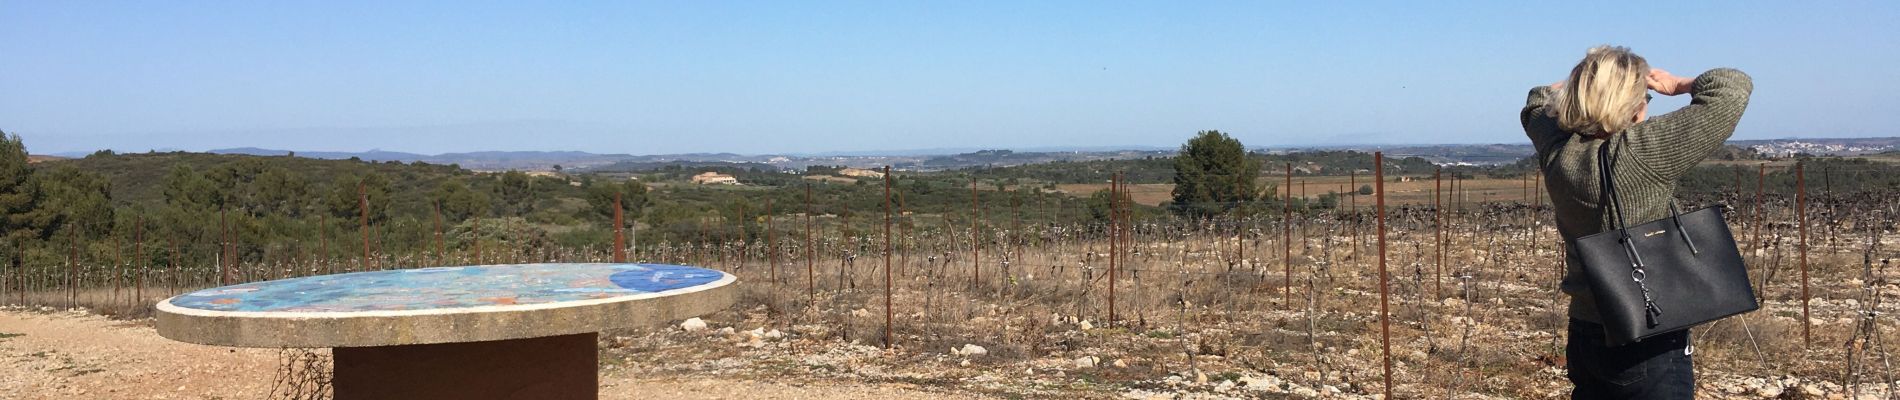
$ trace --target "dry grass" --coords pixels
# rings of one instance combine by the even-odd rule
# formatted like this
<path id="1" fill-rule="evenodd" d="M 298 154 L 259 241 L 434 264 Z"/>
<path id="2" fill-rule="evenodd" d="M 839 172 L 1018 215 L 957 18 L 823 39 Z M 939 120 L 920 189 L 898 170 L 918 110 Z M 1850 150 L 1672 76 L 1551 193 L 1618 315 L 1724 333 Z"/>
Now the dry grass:
<path id="1" fill-rule="evenodd" d="M 1388 205 L 1431 205 L 1435 193 L 1448 201 L 1461 201 L 1475 208 L 1479 203 L 1525 201 L 1529 195 L 1542 196 L 1541 189 L 1531 182 L 1515 179 L 1478 178 L 1457 181 L 1463 188 L 1463 192 L 1454 192 L 1457 187 L 1448 177 L 1443 182 L 1443 192 L 1438 192 L 1440 183 L 1430 175 L 1389 176 L 1386 186 Z M 1352 193 L 1359 186 L 1372 185 L 1372 178 L 1368 176 L 1351 177 L 1345 176 L 1315 176 L 1311 177 L 1294 177 L 1292 187 L 1292 196 L 1315 200 L 1327 193 Z M 1131 201 L 1142 205 L 1157 206 L 1172 199 L 1173 184 L 1130 184 Z M 1108 187 L 1106 183 L 1096 184 L 1062 184 L 1057 186 L 1058 191 L 1076 196 L 1087 196 Z M 1371 208 L 1374 201 L 1373 196 L 1361 195 L 1343 200 L 1342 207 L 1349 207 L 1354 200 L 1362 210 Z M 1264 178 L 1261 183 L 1278 186 L 1286 183 L 1278 178 Z M 1462 193 L 1462 199 L 1455 198 L 1449 193 Z"/>

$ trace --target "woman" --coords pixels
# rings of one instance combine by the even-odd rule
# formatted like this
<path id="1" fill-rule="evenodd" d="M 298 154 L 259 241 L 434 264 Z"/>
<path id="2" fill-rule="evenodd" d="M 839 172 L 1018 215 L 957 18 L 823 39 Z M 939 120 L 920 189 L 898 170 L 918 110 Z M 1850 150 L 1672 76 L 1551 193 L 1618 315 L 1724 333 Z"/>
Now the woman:
<path id="1" fill-rule="evenodd" d="M 1611 219 L 1600 202 L 1598 151 L 1607 141 L 1619 198 L 1629 222 L 1650 221 L 1664 217 L 1681 177 L 1730 138 L 1746 106 L 1753 87 L 1749 76 L 1735 69 L 1712 69 L 1692 79 L 1650 68 L 1644 59 L 1621 46 L 1591 48 L 1563 82 L 1531 89 L 1520 120 L 1534 147 L 1554 207 L 1559 232 L 1566 242 L 1611 229 Z M 1619 347 L 1607 347 L 1592 293 L 1581 271 L 1581 261 L 1571 250 L 1561 289 L 1571 297 L 1569 308 L 1568 376 L 1575 386 L 1571 397 L 1582 399 L 1693 399 L 1695 390 L 1688 330 L 1679 331 Z M 1665 96 L 1691 94 L 1690 106 L 1648 119 L 1648 89 Z"/>

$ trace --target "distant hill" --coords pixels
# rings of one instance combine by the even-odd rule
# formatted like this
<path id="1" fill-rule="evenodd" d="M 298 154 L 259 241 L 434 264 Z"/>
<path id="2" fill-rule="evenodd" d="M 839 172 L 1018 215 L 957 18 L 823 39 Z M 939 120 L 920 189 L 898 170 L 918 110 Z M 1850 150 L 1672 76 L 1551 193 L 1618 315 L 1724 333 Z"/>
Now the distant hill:
<path id="1" fill-rule="evenodd" d="M 410 162 L 423 162 L 433 164 L 452 164 L 478 171 L 503 171 L 507 170 L 540 171 L 553 170 L 557 165 L 563 168 L 605 165 L 636 156 L 622 154 L 598 154 L 576 151 L 490 151 L 428 155 L 412 153 L 375 150 L 364 152 L 304 152 L 246 147 L 210 150 L 209 153 L 263 156 L 293 156 L 306 158 L 342 160 L 355 158 L 363 161 L 382 162 L 387 161 Z"/>
<path id="2" fill-rule="evenodd" d="M 555 166 L 574 171 L 614 171 L 649 170 L 672 164 L 692 166 L 741 166 L 748 168 L 767 166 L 781 170 L 802 170 L 811 166 L 835 166 L 871 168 L 889 165 L 901 170 L 936 171 L 978 167 L 1002 167 L 1063 161 L 1080 162 L 1172 156 L 1175 149 L 1149 146 L 1116 147 L 1055 147 L 977 150 L 943 149 L 837 152 L 801 154 L 762 154 L 698 153 L 643 155 L 593 153 L 580 151 L 487 151 L 437 154 L 433 155 L 379 150 L 360 152 L 294 152 L 296 157 L 344 160 L 419 162 L 459 166 L 476 171 L 552 171 Z M 1253 151 L 1270 154 L 1349 150 L 1363 152 L 1382 151 L 1391 157 L 1416 157 L 1441 165 L 1491 165 L 1512 164 L 1534 153 L 1528 143 L 1405 145 L 1384 146 L 1374 145 L 1300 147 L 1254 147 Z M 1879 138 L 1813 138 L 1730 141 L 1730 147 L 1716 153 L 1720 159 L 1748 159 L 1756 153 L 1780 157 L 1798 153 L 1818 155 L 1855 156 L 1900 150 L 1900 137 Z M 213 150 L 209 153 L 266 156 L 287 156 L 293 151 L 245 147 Z M 85 156 L 76 152 L 70 159 Z"/>
<path id="3" fill-rule="evenodd" d="M 1064 161 L 1075 162 L 1105 160 L 1135 159 L 1151 157 L 1173 157 L 1174 151 L 1150 151 L 1128 150 L 1082 152 L 1017 152 L 1009 150 L 983 150 L 970 153 L 930 157 L 918 162 L 898 163 L 895 167 L 910 170 L 944 170 L 980 166 L 1003 167 Z"/>

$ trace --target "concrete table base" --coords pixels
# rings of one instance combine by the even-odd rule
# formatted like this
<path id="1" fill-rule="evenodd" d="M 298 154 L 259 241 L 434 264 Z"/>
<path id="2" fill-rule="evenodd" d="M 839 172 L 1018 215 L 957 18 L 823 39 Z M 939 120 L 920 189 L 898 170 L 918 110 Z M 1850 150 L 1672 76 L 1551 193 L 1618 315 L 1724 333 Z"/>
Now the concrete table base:
<path id="1" fill-rule="evenodd" d="M 363 399 L 595 399 L 597 395 L 597 333 L 495 341 L 369 347 L 343 347 L 334 349 L 334 392 L 338 400 Z"/>

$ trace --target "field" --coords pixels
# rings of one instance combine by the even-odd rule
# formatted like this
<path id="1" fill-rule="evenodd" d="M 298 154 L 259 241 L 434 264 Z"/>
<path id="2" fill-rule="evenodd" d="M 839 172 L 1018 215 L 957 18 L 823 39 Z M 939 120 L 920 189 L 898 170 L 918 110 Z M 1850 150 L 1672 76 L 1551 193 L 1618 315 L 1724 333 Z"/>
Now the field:
<path id="1" fill-rule="evenodd" d="M 967 226 L 939 215 L 896 216 L 888 254 L 882 232 L 823 228 L 815 238 L 779 234 L 772 242 L 677 243 L 633 249 L 635 260 L 701 265 L 738 274 L 744 291 L 739 305 L 706 317 L 710 330 L 689 332 L 672 325 L 611 332 L 600 340 L 604 398 L 645 397 L 652 388 L 716 388 L 747 384 L 784 397 L 1205 398 L 1305 397 L 1376 398 L 1386 392 L 1383 348 L 1390 343 L 1391 391 L 1396 398 L 1561 398 L 1567 393 L 1563 358 L 1565 297 L 1556 291 L 1560 254 L 1548 209 L 1481 201 L 1447 206 L 1442 227 L 1430 207 L 1388 208 L 1382 284 L 1377 219 L 1365 195 L 1356 213 L 1301 212 L 1286 226 L 1277 217 L 1196 222 L 1157 218 L 1114 224 L 1013 226 L 1005 221 L 985 225 L 974 249 Z M 1800 221 L 1787 199 L 1770 197 L 1759 210 L 1748 204 L 1730 215 L 1764 302 L 1763 310 L 1695 329 L 1700 392 L 1711 398 L 1887 397 L 1895 378 L 1886 342 L 1900 322 L 1887 317 L 1900 287 L 1893 284 L 1895 203 L 1878 199 L 1826 198 L 1808 209 L 1807 281 L 1800 278 Z M 0 302 L 18 304 L 0 322 L 0 343 L 9 372 L 0 385 L 7 392 L 135 398 L 167 386 L 182 397 L 322 397 L 321 384 L 288 394 L 280 382 L 321 382 L 322 368 L 295 368 L 326 357 L 320 352 L 226 351 L 161 341 L 150 333 L 149 303 L 175 291 L 207 286 L 217 274 L 211 265 L 189 265 L 170 270 L 86 266 L 77 291 L 60 275 L 26 276 L 28 291 L 18 291 L 20 277 L 10 277 Z M 358 260 L 306 260 L 238 266 L 247 280 L 362 268 Z M 47 339 L 67 334 L 41 330 L 67 323 L 111 333 L 85 345 L 113 349 L 153 346 L 174 350 L 84 361 L 102 351 Z M 481 256 L 489 262 L 605 261 L 600 249 L 537 248 Z M 252 366 L 220 379 L 153 377 L 154 372 L 200 365 Z M 1468 189 L 1496 199 L 1523 192 L 1518 180 L 1471 180 Z M 373 266 L 422 266 L 473 261 L 387 256 Z M 1430 187 L 1417 179 L 1388 185 L 1396 204 L 1423 204 L 1399 194 Z M 754 393 L 683 390 L 681 397 L 721 398 Z M 65 309 L 76 306 L 113 316 L 112 322 Z M 782 229 L 801 226 L 793 215 L 773 220 Z M 1868 210 L 1845 218 L 1836 209 Z M 887 259 L 894 281 L 883 280 Z"/>

